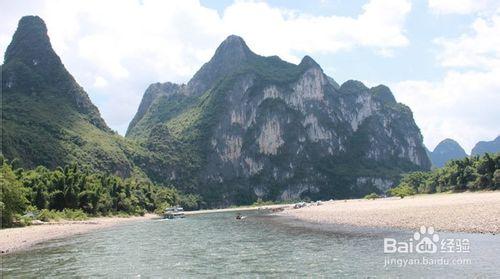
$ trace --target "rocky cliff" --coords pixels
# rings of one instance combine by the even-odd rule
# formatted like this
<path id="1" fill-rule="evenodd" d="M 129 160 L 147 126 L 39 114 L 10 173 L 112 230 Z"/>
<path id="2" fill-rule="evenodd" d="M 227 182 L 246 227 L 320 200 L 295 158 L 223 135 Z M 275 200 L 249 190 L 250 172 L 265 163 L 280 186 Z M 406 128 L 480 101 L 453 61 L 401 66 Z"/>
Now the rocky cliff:
<path id="1" fill-rule="evenodd" d="M 286 62 L 275 56 L 265 57 L 253 53 L 239 36 L 229 36 L 219 47 L 210 61 L 204 65 L 185 86 L 168 83 L 151 85 L 146 92 L 138 111 L 127 132 L 127 137 L 140 141 L 163 162 L 160 166 L 152 166 L 146 172 L 156 180 L 169 182 L 186 191 L 200 193 L 211 204 L 252 202 L 258 198 L 268 199 L 327 198 L 358 197 L 371 192 L 382 192 L 392 185 L 402 171 L 430 169 L 430 163 L 422 142 L 422 137 L 409 108 L 396 102 L 389 88 L 382 85 L 370 89 L 358 81 L 348 81 L 340 86 L 332 78 L 328 77 L 314 60 L 306 55 L 298 65 Z"/>

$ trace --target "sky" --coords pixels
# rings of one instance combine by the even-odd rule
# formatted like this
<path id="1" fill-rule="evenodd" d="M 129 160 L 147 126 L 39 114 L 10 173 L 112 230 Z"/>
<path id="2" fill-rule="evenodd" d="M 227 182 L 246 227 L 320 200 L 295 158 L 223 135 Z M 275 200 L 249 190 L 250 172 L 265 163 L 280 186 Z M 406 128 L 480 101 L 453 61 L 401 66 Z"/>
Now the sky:
<path id="1" fill-rule="evenodd" d="M 500 134 L 500 28 L 500 0 L 310 0 L 306 1 L 194 0 L 171 1 L 153 0 L 73 0 L 24 0 L 20 1 L 0 0 L 0 50 L 1 60 L 21 17 L 25 15 L 39 15 L 46 22 L 52 45 L 69 71 L 84 88 L 110 127 L 123 135 L 135 113 L 147 86 L 155 82 L 167 82 L 186 83 L 201 66 L 210 59 L 218 45 L 231 33 L 241 36 L 253 51 L 264 56 L 276 55 L 293 63 L 298 63 L 304 55 L 310 55 L 321 65 L 325 73 L 341 84 L 350 79 L 360 80 L 368 86 L 383 84 L 389 86 L 398 101 L 409 106 L 423 135 L 425 145 L 432 150 L 443 138 L 452 138 L 458 141 L 468 153 L 479 140 L 491 140 Z"/>

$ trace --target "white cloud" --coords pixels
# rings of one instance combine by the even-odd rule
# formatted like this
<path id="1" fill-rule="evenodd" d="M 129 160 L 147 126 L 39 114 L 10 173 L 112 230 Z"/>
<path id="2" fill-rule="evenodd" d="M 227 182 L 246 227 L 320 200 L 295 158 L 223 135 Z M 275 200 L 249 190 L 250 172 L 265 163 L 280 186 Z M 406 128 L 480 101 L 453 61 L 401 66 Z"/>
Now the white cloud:
<path id="1" fill-rule="evenodd" d="M 391 54 L 391 49 L 408 45 L 403 26 L 405 18 L 411 8 L 410 0 L 369 0 L 362 8 L 361 14 L 356 17 L 326 16 L 314 16 L 284 9 L 275 8 L 264 2 L 246 1 L 237 1 L 227 7 L 221 15 L 214 9 L 204 7 L 196 0 L 171 1 L 149 0 L 111 0 L 107 1 L 89 0 L 70 1 L 58 0 L 35 1 L 28 0 L 20 4 L 14 1 L 2 4 L 0 34 L 0 52 L 4 52 L 20 17 L 27 14 L 37 14 L 46 21 L 53 46 L 69 70 L 86 90 L 97 105 L 108 124 L 122 133 L 134 114 L 144 91 L 149 83 L 160 81 L 186 82 L 204 62 L 208 60 L 219 43 L 229 34 L 239 34 L 258 53 L 266 55 L 279 55 L 296 63 L 300 59 L 293 53 L 302 52 L 312 54 L 316 52 L 329 53 L 360 47 L 367 47 L 382 55 Z"/>
<path id="2" fill-rule="evenodd" d="M 498 7 L 500 4 L 497 0 L 428 0 L 428 5 L 430 9 L 434 12 L 438 14 L 469 14 L 479 12 L 485 12 L 493 10 L 494 12 L 494 6 Z"/>
<path id="3" fill-rule="evenodd" d="M 108 85 L 108 83 L 106 79 L 105 79 L 101 76 L 97 76 L 95 79 L 93 86 L 96 87 L 104 87 Z"/>
<path id="4" fill-rule="evenodd" d="M 435 41 L 442 51 L 438 57 L 439 63 L 448 70 L 442 80 L 437 82 L 417 81 L 403 81 L 393 85 L 394 91 L 400 101 L 409 105 L 414 112 L 417 123 L 424 133 L 427 146 L 433 147 L 441 140 L 448 137 L 458 139 L 465 149 L 469 151 L 478 140 L 486 140 L 495 138 L 500 132 L 500 112 L 498 108 L 500 100 L 500 8 L 496 13 L 486 18 L 477 18 L 470 28 L 470 33 L 464 34 L 456 38 L 440 38 Z"/>
<path id="5" fill-rule="evenodd" d="M 479 18 L 474 21 L 471 27 L 471 34 L 464 34 L 458 38 L 452 39 L 440 38 L 434 41 L 442 47 L 443 51 L 438 57 L 442 65 L 446 67 L 476 68 L 488 70 L 500 67 L 500 8 L 497 13 L 487 18 Z"/>
<path id="6" fill-rule="evenodd" d="M 470 151 L 476 142 L 495 138 L 500 132 L 498 103 L 500 105 L 500 83 L 498 79 L 500 72 L 466 72 L 462 73 L 453 71 L 448 73 L 444 79 L 438 82 L 416 81 L 405 81 L 390 85 L 398 100 L 410 106 L 413 112 L 417 123 L 424 135 L 424 142 L 431 149 L 445 138 L 452 138 L 458 140 L 465 149 Z"/>
<path id="7" fill-rule="evenodd" d="M 271 7 L 263 2 L 237 2 L 225 10 L 222 20 L 229 33 L 234 33 L 243 36 L 257 52 L 267 55 L 273 55 L 277 54 L 286 59 L 296 62 L 300 59 L 292 54 L 297 51 L 311 53 L 319 52 L 324 53 L 332 53 L 357 47 L 369 47 L 378 50 L 384 50 L 387 54 L 389 49 L 406 46 L 408 41 L 404 34 L 404 21 L 411 8 L 411 2 L 404 0 L 393 1 L 389 0 L 373 0 L 362 6 L 362 13 L 356 17 L 326 16 L 312 16 L 291 11 Z"/>

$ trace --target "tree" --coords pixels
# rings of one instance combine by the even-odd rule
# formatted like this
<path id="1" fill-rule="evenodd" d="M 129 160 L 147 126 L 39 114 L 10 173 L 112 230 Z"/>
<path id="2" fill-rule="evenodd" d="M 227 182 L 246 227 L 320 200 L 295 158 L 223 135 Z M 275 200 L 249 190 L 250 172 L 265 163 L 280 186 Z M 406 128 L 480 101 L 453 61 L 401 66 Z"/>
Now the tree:
<path id="1" fill-rule="evenodd" d="M 120 212 L 128 214 L 143 214 L 147 211 L 152 212 L 159 208 L 163 210 L 167 205 L 181 205 L 188 209 L 198 209 L 201 202 L 200 196 L 194 195 L 184 195 L 173 188 L 159 186 L 144 178 L 135 176 L 125 179 L 107 173 L 90 171 L 88 167 L 72 164 L 52 170 L 39 166 L 32 170 L 14 169 L 11 164 L 0 155 L 1 169 L 1 192 L 0 209 L 2 216 L 2 226 L 11 226 L 14 215 L 23 214 L 28 206 L 39 208 L 47 220 L 53 216 L 68 216 L 72 218 L 86 213 L 92 215 L 105 215 Z"/>
<path id="2" fill-rule="evenodd" d="M 500 185 L 500 173 L 497 172 L 500 168 L 500 153 L 494 154 L 486 154 L 482 156 L 475 156 L 458 160 L 450 160 L 443 168 L 439 168 L 427 173 L 416 172 L 405 174 L 399 185 L 405 184 L 411 187 L 419 193 L 429 193 L 449 191 L 481 190 L 484 189 L 498 189 Z"/>
<path id="3" fill-rule="evenodd" d="M 367 195 L 363 198 L 366 199 L 372 199 L 372 200 L 380 198 L 380 196 L 375 193 L 372 193 Z"/>
<path id="4" fill-rule="evenodd" d="M 428 173 L 424 172 L 419 171 L 410 173 L 404 175 L 401 181 L 401 183 L 403 183 L 409 186 L 415 190 L 415 191 L 422 192 L 426 192 L 425 182 L 429 179 L 430 175 L 430 173 Z"/>
<path id="5" fill-rule="evenodd" d="M 400 185 L 394 188 L 388 190 L 388 193 L 392 196 L 398 196 L 401 198 L 403 198 L 410 195 L 414 195 L 415 194 L 415 190 L 413 188 L 406 184 L 400 184 Z"/>
<path id="6" fill-rule="evenodd" d="M 49 208 L 52 209 L 59 210 L 63 210 L 65 205 L 64 194 L 62 191 L 58 190 L 56 190 L 50 194 L 50 196 L 49 201 L 50 199 Z"/>
<path id="7" fill-rule="evenodd" d="M 179 201 L 180 205 L 187 210 L 194 210 L 199 209 L 199 205 L 201 198 L 199 195 L 189 194 L 188 195 L 182 196 Z"/>
<path id="8" fill-rule="evenodd" d="M 2 222 L 1 227 L 8 227 L 12 225 L 14 214 L 23 214 L 27 207 L 29 203 L 26 197 L 27 191 L 20 182 L 15 175 L 10 165 L 4 163 L 1 167 L 0 178 L 0 184 L 1 188 L 0 195 L 0 210 L 1 218 Z"/>
<path id="9" fill-rule="evenodd" d="M 494 173 L 494 184 L 493 189 L 500 189 L 500 169 L 496 169 Z"/>

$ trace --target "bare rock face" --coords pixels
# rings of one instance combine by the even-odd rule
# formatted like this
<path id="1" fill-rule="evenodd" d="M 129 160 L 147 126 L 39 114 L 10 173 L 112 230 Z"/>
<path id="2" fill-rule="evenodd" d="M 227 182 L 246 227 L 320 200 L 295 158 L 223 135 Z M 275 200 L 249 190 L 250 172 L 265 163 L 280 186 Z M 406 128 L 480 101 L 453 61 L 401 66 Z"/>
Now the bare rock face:
<path id="1" fill-rule="evenodd" d="M 154 137 L 154 127 L 160 126 L 169 131 L 170 149 L 159 156 L 169 158 L 168 169 L 148 174 L 156 180 L 166 180 L 182 189 L 199 193 L 211 204 L 245 203 L 260 199 L 332 198 L 357 197 L 373 192 L 382 192 L 392 185 L 402 171 L 429 169 L 430 163 L 422 143 L 422 137 L 409 108 L 396 102 L 389 88 L 382 86 L 368 88 L 358 81 L 348 81 L 340 86 L 331 78 L 325 75 L 319 65 L 307 55 L 299 65 L 290 64 L 276 57 L 262 57 L 251 52 L 241 38 L 231 35 L 217 50 L 213 58 L 203 66 L 187 85 L 170 86 L 159 94 L 152 94 L 149 87 L 136 117 L 129 127 L 128 136 L 135 139 L 156 138 L 151 146 L 161 144 L 161 137 Z"/>

